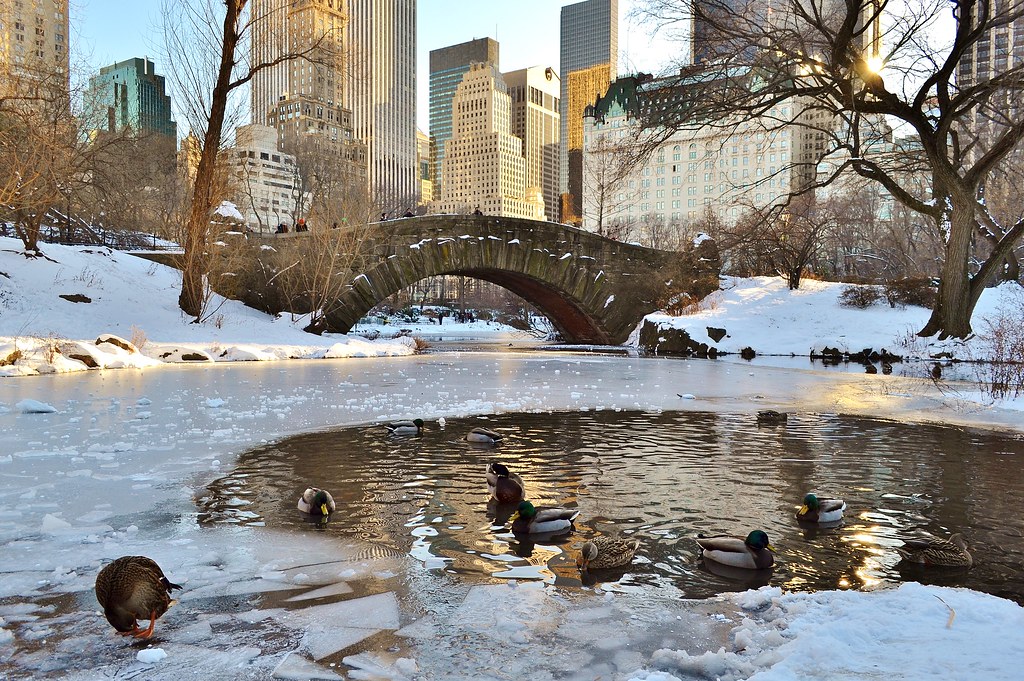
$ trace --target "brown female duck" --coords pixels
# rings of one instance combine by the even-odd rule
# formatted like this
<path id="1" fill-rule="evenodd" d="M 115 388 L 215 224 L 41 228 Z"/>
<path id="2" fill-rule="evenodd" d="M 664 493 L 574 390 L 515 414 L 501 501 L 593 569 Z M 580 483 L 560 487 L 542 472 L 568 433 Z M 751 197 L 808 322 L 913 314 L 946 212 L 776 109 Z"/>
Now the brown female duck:
<path id="1" fill-rule="evenodd" d="M 174 589 L 182 589 L 179 585 L 169 582 L 156 562 L 146 556 L 124 556 L 113 561 L 102 569 L 96 578 L 95 591 L 98 602 L 103 607 L 106 620 L 122 635 L 148 639 L 152 636 L 156 620 L 163 615 L 173 602 L 169 593 Z M 144 630 L 140 629 L 137 622 L 149 618 L 149 627 Z"/>

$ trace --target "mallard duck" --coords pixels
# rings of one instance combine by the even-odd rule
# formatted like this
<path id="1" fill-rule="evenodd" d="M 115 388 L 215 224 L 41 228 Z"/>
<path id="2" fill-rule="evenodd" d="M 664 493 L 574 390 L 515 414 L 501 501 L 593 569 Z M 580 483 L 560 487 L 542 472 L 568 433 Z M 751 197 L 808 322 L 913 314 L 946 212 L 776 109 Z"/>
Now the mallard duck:
<path id="1" fill-rule="evenodd" d="M 502 441 L 503 436 L 496 432 L 482 427 L 474 428 L 466 435 L 465 439 L 470 442 L 489 444 L 496 444 Z"/>
<path id="2" fill-rule="evenodd" d="M 827 523 L 836 522 L 842 519 L 846 506 L 845 502 L 841 499 L 818 497 L 812 493 L 808 493 L 803 500 L 803 504 L 796 514 L 797 520 L 806 522 L 821 523 Z"/>
<path id="3" fill-rule="evenodd" d="M 328 516 L 336 510 L 336 504 L 331 494 L 324 490 L 314 487 L 310 487 L 304 491 L 298 501 L 297 507 L 300 511 L 311 515 Z"/>
<path id="4" fill-rule="evenodd" d="M 421 435 L 424 423 L 422 419 L 417 418 L 413 420 L 405 420 L 392 422 L 385 425 L 388 431 L 389 435 L 397 435 L 401 436 L 408 435 Z"/>
<path id="5" fill-rule="evenodd" d="M 512 503 L 522 501 L 524 496 L 524 485 L 520 476 L 510 472 L 506 466 L 500 463 L 489 463 L 486 470 L 486 480 L 490 496 L 500 503 Z"/>
<path id="6" fill-rule="evenodd" d="M 510 517 L 511 529 L 514 534 L 550 534 L 568 531 L 572 526 L 572 522 L 579 514 L 579 509 L 551 508 L 535 508 L 530 501 L 522 501 L 519 505 L 517 511 Z"/>
<path id="7" fill-rule="evenodd" d="M 904 547 L 895 549 L 903 559 L 909 562 L 925 565 L 957 567 L 969 567 L 974 563 L 965 541 L 960 533 L 955 533 L 947 540 L 937 538 L 917 540 L 905 540 Z"/>
<path id="8" fill-rule="evenodd" d="M 156 619 L 162 616 L 174 602 L 170 597 L 171 590 L 183 587 L 168 581 L 155 561 L 145 556 L 123 556 L 105 566 L 98 574 L 95 585 L 95 591 L 98 602 L 103 608 L 106 619 L 121 635 L 147 639 L 152 636 Z M 149 627 L 143 630 L 138 627 L 137 621 L 149 618 Z"/>
<path id="9" fill-rule="evenodd" d="M 633 558 L 640 545 L 640 540 L 626 540 L 609 537 L 597 537 L 584 543 L 581 547 L 576 560 L 577 565 L 581 572 L 585 572 L 589 569 L 595 569 L 614 568 L 629 564 Z"/>
<path id="10" fill-rule="evenodd" d="M 757 422 L 760 424 L 764 424 L 773 425 L 786 423 L 788 418 L 788 413 L 771 410 L 762 410 L 757 413 Z"/>
<path id="11" fill-rule="evenodd" d="M 767 534 L 759 529 L 749 533 L 745 540 L 733 537 L 720 536 L 716 537 L 698 537 L 696 541 L 703 550 L 702 554 L 704 559 L 735 567 L 750 569 L 764 569 L 772 567 L 774 563 L 773 549 L 770 545 Z"/>

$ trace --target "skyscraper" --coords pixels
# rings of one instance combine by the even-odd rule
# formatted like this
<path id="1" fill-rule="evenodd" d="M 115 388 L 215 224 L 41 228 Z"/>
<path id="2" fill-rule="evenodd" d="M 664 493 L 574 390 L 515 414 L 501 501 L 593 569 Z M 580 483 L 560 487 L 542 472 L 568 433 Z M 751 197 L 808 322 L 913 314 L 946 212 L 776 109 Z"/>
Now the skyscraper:
<path id="1" fill-rule="evenodd" d="M 552 67 L 535 66 L 503 74 L 512 105 L 511 132 L 523 141 L 523 152 L 526 164 L 526 188 L 540 188 L 544 198 L 546 213 L 549 217 L 556 217 L 558 213 L 559 192 L 560 124 L 560 80 Z"/>
<path id="2" fill-rule="evenodd" d="M 165 77 L 155 74 L 154 63 L 150 59 L 134 58 L 101 68 L 98 74 L 91 77 L 84 98 L 84 118 L 89 132 L 101 131 L 114 133 L 127 132 L 137 135 L 160 134 L 172 139 L 176 138 L 176 124 L 171 117 L 171 101 L 165 90 Z"/>
<path id="3" fill-rule="evenodd" d="M 755 53 L 756 32 L 765 29 L 767 16 L 773 11 L 771 2 L 764 0 L 713 0 L 702 2 L 698 0 L 692 4 L 691 31 L 691 60 L 693 64 L 705 64 L 721 58 L 750 60 Z"/>
<path id="4" fill-rule="evenodd" d="M 270 64 L 288 53 L 289 47 L 287 0 L 252 0 L 251 9 L 253 15 L 260 18 L 252 23 L 252 36 L 250 60 L 252 64 Z M 281 96 L 287 96 L 291 91 L 289 79 L 290 70 L 287 61 L 282 61 L 262 69 L 253 76 L 251 91 L 251 103 L 252 123 L 260 125 L 267 125 L 270 112 Z"/>
<path id="5" fill-rule="evenodd" d="M 70 74 L 69 63 L 69 21 L 67 0 L 20 0 L 16 2 L 5 0 L 0 3 L 0 93 L 21 90 L 34 84 L 44 84 L 67 92 Z"/>
<path id="6" fill-rule="evenodd" d="M 483 63 L 499 66 L 499 44 L 491 38 L 483 38 L 430 51 L 429 94 L 429 133 L 433 148 L 432 169 L 433 192 L 438 196 L 443 183 L 442 170 L 446 142 L 452 137 L 452 103 L 456 90 L 473 63 Z"/>
<path id="7" fill-rule="evenodd" d="M 257 73 L 253 80 L 252 101 L 254 125 L 276 128 L 278 149 L 294 156 L 301 172 L 306 176 L 316 167 L 321 171 L 330 165 L 330 174 L 348 187 L 365 189 L 367 185 L 367 156 L 365 147 L 354 133 L 354 113 L 344 105 L 345 84 L 348 73 L 346 66 L 346 34 L 349 18 L 344 0 L 256 0 L 252 10 L 259 19 L 252 24 L 254 32 L 251 57 L 254 64 L 269 63 L 290 53 L 303 53 L 305 57 L 285 60 Z M 261 132 L 260 143 L 266 143 Z"/>
<path id="8" fill-rule="evenodd" d="M 252 11 L 261 18 L 253 24 L 254 34 L 251 51 L 252 64 L 269 63 L 291 52 L 302 52 L 307 57 L 282 61 L 258 72 L 253 78 L 252 95 L 252 119 L 255 124 L 276 127 L 279 132 L 279 145 L 284 143 L 286 132 L 291 128 L 302 128 L 302 132 L 321 131 L 330 138 L 332 125 L 334 139 L 338 138 L 338 125 L 352 114 L 343 110 L 344 36 L 348 18 L 341 0 L 256 0 Z"/>
<path id="9" fill-rule="evenodd" d="M 419 188 L 420 189 L 419 200 L 419 205 L 427 204 L 433 200 L 433 187 L 431 165 L 431 144 L 429 136 L 417 128 L 416 134 L 417 142 L 417 157 Z"/>
<path id="10" fill-rule="evenodd" d="M 765 44 L 791 44 L 791 49 L 809 53 L 829 51 L 829 38 L 825 35 L 826 31 L 833 35 L 840 30 L 843 21 L 849 11 L 844 0 L 815 0 L 801 4 L 801 8 L 820 14 L 825 31 L 820 27 L 813 27 L 809 21 L 799 14 L 789 0 L 694 0 L 691 5 L 690 26 L 691 63 L 698 65 L 716 63 L 749 66 Z M 874 0 L 863 4 L 859 25 L 855 28 L 864 59 L 877 58 L 881 48 L 881 15 L 883 7 L 881 0 Z"/>
<path id="11" fill-rule="evenodd" d="M 965 88 L 990 79 L 996 75 L 1024 65 L 1024 16 L 1018 15 L 1011 20 L 988 30 L 969 50 L 959 61 L 956 77 L 959 88 Z"/>
<path id="12" fill-rule="evenodd" d="M 415 80 L 416 76 L 416 0 L 350 0 L 350 20 L 347 38 L 349 71 L 345 76 L 345 105 L 352 109 L 355 135 L 366 144 L 369 167 L 370 200 L 388 215 L 401 215 L 415 209 L 417 193 Z"/>
<path id="13" fill-rule="evenodd" d="M 539 188 L 528 188 L 526 184 L 526 166 L 522 140 L 511 132 L 512 103 L 501 75 L 494 64 L 479 63 L 472 66 L 458 87 L 452 102 L 452 137 L 447 141 L 448 152 L 443 163 L 443 172 L 446 179 L 434 208 L 440 213 L 466 213 L 478 209 L 488 215 L 545 219 L 543 199 Z"/>
<path id="14" fill-rule="evenodd" d="M 615 78 L 618 48 L 618 0 L 587 0 L 561 7 L 560 30 L 561 120 L 560 192 L 570 195 L 562 198 L 562 222 L 577 219 L 582 209 L 580 195 L 582 187 L 582 146 L 583 115 L 585 107 L 604 94 L 604 89 Z M 575 79 L 580 87 L 570 90 L 574 72 L 597 68 L 607 72 L 607 77 L 596 77 L 592 74 L 585 79 Z"/>

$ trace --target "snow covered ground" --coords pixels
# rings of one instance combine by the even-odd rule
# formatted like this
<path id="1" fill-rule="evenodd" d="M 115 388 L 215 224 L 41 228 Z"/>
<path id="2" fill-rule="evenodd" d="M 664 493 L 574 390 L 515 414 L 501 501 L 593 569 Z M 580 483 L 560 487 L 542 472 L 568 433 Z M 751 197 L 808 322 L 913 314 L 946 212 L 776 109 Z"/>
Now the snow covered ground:
<path id="1" fill-rule="evenodd" d="M 705 362 L 549 353 L 522 353 L 409 356 L 401 346 L 376 343 L 358 347 L 370 357 L 304 362 L 207 363 L 0 379 L 0 675 L 7 678 L 286 679 L 586 679 L 666 681 L 693 679 L 1017 679 L 1024 646 L 1024 607 L 974 591 L 906 583 L 897 589 L 784 594 L 772 587 L 701 601 L 685 601 L 670 589 L 623 589 L 614 582 L 576 590 L 523 581 L 471 586 L 405 555 L 311 531 L 299 534 L 255 527 L 208 527 L 197 523 L 195 497 L 245 449 L 303 431 L 416 416 L 430 419 L 499 412 L 575 409 L 617 409 L 752 412 L 761 408 L 848 413 L 1024 431 L 1018 411 L 956 396 L 929 381 Z M 56 247 L 44 247 L 52 261 L 25 260 L 10 239 L 0 249 L 0 336 L 93 340 L 105 333 L 148 338 L 142 353 L 108 350 L 112 366 L 131 366 L 150 344 L 219 354 L 232 347 L 282 358 L 329 346 L 280 321 L 225 302 L 221 321 L 191 326 L 176 310 L 177 280 L 160 267 L 116 253 L 95 253 L 86 260 Z M 148 644 L 114 636 L 91 594 L 96 573 L 106 561 L 127 554 L 151 555 L 183 590 Z M 783 309 L 809 299 L 801 319 L 832 318 L 836 293 L 813 281 L 797 295 L 780 292 L 771 280 L 736 283 L 698 325 L 725 326 L 733 337 L 764 338 L 755 348 L 795 348 L 799 340 L 761 328 L 729 301 L 760 294 L 762 309 Z M 861 317 L 820 337 L 843 332 L 853 348 L 880 345 Z M 60 293 L 88 295 L 94 303 L 72 303 L 55 297 Z M 900 334 L 895 316 L 876 333 Z"/>
<path id="2" fill-rule="evenodd" d="M 695 313 L 677 317 L 660 314 L 648 315 L 647 319 L 663 327 L 683 329 L 694 339 L 725 352 L 738 353 L 745 347 L 751 347 L 760 355 L 788 355 L 807 356 L 828 346 L 853 353 L 869 348 L 879 351 L 883 348 L 896 355 L 926 359 L 946 350 L 961 360 L 984 358 L 986 320 L 995 319 L 1001 311 L 1023 309 L 1024 287 L 1010 283 L 984 291 L 976 308 L 972 322 L 976 336 L 967 342 L 957 340 L 942 342 L 917 338 L 916 334 L 927 322 L 931 311 L 917 306 L 891 307 L 883 300 L 863 310 L 839 305 L 840 295 L 850 284 L 803 279 L 798 290 L 790 291 L 783 277 L 724 277 L 721 290 L 713 293 L 703 300 Z M 717 342 L 707 334 L 707 327 L 724 328 L 728 334 Z"/>
<path id="3" fill-rule="evenodd" d="M 191 355 L 194 361 L 242 361 L 407 355 L 415 352 L 412 338 L 386 336 L 372 342 L 358 336 L 314 336 L 301 331 L 306 319 L 291 320 L 288 315 L 276 318 L 214 295 L 205 321 L 195 325 L 178 310 L 177 299 L 181 281 L 178 271 L 128 254 L 99 247 L 70 247 L 43 243 L 44 258 L 25 258 L 18 240 L 0 236 L 0 364 L 17 350 L 21 359 L 0 368 L 0 376 L 87 370 L 87 363 L 69 356 L 88 357 L 101 368 L 149 368 Z M 95 343 L 104 334 L 111 334 L 132 344 Z"/>

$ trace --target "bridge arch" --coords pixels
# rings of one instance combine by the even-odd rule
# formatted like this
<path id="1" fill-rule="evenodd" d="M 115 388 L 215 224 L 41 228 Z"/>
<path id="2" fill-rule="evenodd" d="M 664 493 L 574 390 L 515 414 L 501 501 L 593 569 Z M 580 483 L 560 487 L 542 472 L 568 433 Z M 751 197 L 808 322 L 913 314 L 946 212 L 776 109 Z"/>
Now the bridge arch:
<path id="1" fill-rule="evenodd" d="M 713 260 L 626 244 L 554 223 L 483 216 L 426 216 L 379 223 L 365 245 L 367 266 L 353 278 L 326 317 L 331 329 L 346 332 L 376 305 L 397 292 L 425 278 L 437 275 L 460 275 L 492 282 L 520 296 L 543 312 L 567 341 L 576 343 L 621 344 L 644 315 L 656 310 L 680 265 L 691 275 L 692 265 L 715 274 L 710 290 L 717 287 L 717 253 Z"/>

